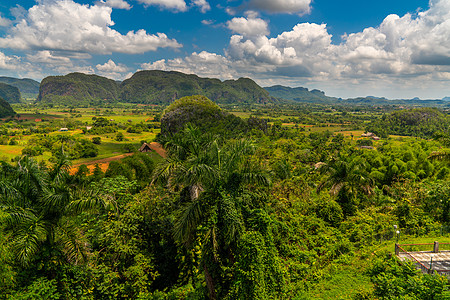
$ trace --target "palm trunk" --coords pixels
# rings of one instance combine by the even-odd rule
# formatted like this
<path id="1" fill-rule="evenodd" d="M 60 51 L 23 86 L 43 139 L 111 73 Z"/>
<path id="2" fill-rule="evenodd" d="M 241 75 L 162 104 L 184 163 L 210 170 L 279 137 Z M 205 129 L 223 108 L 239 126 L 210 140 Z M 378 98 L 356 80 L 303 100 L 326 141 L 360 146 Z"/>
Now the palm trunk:
<path id="1" fill-rule="evenodd" d="M 214 283 L 213 279 L 211 275 L 208 270 L 207 266 L 205 264 L 203 268 L 204 268 L 205 278 L 206 284 L 208 289 L 209 299 L 214 300 L 216 299 L 216 295 Z"/>

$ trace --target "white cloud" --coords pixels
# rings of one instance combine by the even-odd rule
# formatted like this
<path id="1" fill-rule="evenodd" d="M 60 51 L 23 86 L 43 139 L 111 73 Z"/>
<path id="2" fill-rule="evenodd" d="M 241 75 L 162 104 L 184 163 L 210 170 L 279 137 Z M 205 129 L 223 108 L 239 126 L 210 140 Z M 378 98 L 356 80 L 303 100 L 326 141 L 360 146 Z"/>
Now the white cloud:
<path id="1" fill-rule="evenodd" d="M 102 5 L 107 6 L 112 8 L 123 9 L 129 10 L 131 7 L 129 3 L 123 0 L 101 0 L 96 2 L 97 5 Z"/>
<path id="2" fill-rule="evenodd" d="M 73 66 L 72 62 L 70 58 L 65 56 L 60 56 L 56 54 L 52 51 L 46 50 L 42 51 L 38 51 L 37 53 L 31 55 L 27 55 L 27 60 L 33 63 L 41 63 L 46 64 L 49 66 Z"/>
<path id="3" fill-rule="evenodd" d="M 141 65 L 141 68 L 145 70 L 153 70 L 176 71 L 191 74 L 195 74 L 202 77 L 212 77 L 224 79 L 230 79 L 237 76 L 237 72 L 231 67 L 231 63 L 226 57 L 213 53 L 203 51 L 199 53 L 195 52 L 184 58 L 179 58 L 167 60 L 164 59 L 149 63 L 145 63 Z"/>
<path id="4" fill-rule="evenodd" d="M 214 22 L 214 20 L 202 20 L 201 23 L 205 25 L 212 25 Z"/>
<path id="5" fill-rule="evenodd" d="M 255 34 L 258 30 L 251 30 L 246 28 L 256 28 L 256 25 L 250 26 L 252 18 L 235 18 L 228 22 L 228 27 L 239 34 L 231 37 L 227 55 L 230 60 L 243 64 L 247 64 L 251 67 L 256 64 L 271 74 L 296 77 L 301 75 L 320 80 L 347 78 L 361 78 L 365 76 L 376 78 L 381 78 L 385 76 L 414 76 L 418 77 L 428 73 L 448 72 L 450 64 L 450 0 L 441 0 L 431 2 L 430 9 L 415 16 L 408 14 L 402 17 L 395 15 L 390 15 L 376 28 L 369 27 L 360 32 L 345 36 L 343 42 L 339 45 L 332 44 L 331 36 L 328 32 L 325 24 L 320 25 L 307 23 L 298 24 L 290 31 L 286 31 L 273 38 Z M 260 25 L 260 33 L 264 31 Z"/>
<path id="6" fill-rule="evenodd" d="M 403 16 L 388 15 L 379 26 L 366 28 L 362 31 L 346 35 L 341 43 L 337 45 L 332 43 L 332 37 L 325 24 L 301 23 L 275 37 L 270 37 L 267 22 L 251 13 L 244 18 L 234 18 L 227 22 L 227 27 L 237 34 L 231 37 L 224 56 L 204 52 L 194 53 L 188 57 L 155 62 L 146 67 L 160 69 L 198 72 L 213 77 L 223 78 L 223 74 L 230 76 L 250 76 L 262 84 L 277 83 L 295 85 L 307 84 L 335 91 L 340 96 L 356 96 L 371 94 L 396 97 L 420 96 L 427 92 L 442 97 L 446 94 L 450 94 L 449 82 L 450 66 L 450 0 L 432 0 L 429 9 L 415 15 L 407 14 Z M 208 63 L 208 57 L 217 59 L 216 63 Z M 339 87 L 345 82 L 345 89 Z"/>
<path id="7" fill-rule="evenodd" d="M 20 62 L 20 58 L 16 56 L 8 56 L 6 55 L 2 52 L 0 52 L 0 70 L 14 70 L 18 69 L 19 66 L 18 65 Z"/>
<path id="8" fill-rule="evenodd" d="M 165 9 L 169 9 L 171 10 L 183 12 L 187 10 L 187 6 L 184 0 L 136 0 L 139 2 L 147 6 L 153 5 L 158 6 Z"/>
<path id="9" fill-rule="evenodd" d="M 114 52 L 134 54 L 147 52 L 166 47 L 177 48 L 182 47 L 176 40 L 168 38 L 164 33 L 148 34 L 145 30 L 131 31 L 124 35 L 111 28 L 114 23 L 111 19 L 112 8 L 105 6 L 91 6 L 78 4 L 71 0 L 60 1 L 42 0 L 36 5 L 30 8 L 25 18 L 12 28 L 7 36 L 0 39 L 0 47 L 24 50 L 45 50 L 49 49 L 63 51 L 81 52 L 103 54 L 110 54 Z"/>
<path id="10" fill-rule="evenodd" d="M 199 7 L 201 12 L 204 13 L 205 13 L 211 9 L 210 4 L 205 0 L 194 0 L 192 1 L 193 5 L 194 5 Z"/>
<path id="11" fill-rule="evenodd" d="M 2 17 L 0 13 L 0 27 L 5 27 L 10 26 L 12 22 L 10 21 L 12 20 L 7 19 Z"/>
<path id="12" fill-rule="evenodd" d="M 117 80 L 123 80 L 127 78 L 128 75 L 129 77 L 128 67 L 122 64 L 116 64 L 113 60 L 109 59 L 109 61 L 102 65 L 97 63 L 96 68 L 99 72 L 97 73 L 103 76 Z"/>
<path id="13" fill-rule="evenodd" d="M 125 65 L 121 64 L 116 64 L 113 60 L 109 59 L 109 61 L 102 65 L 101 64 L 97 64 L 96 66 L 97 70 L 104 72 L 110 72 L 123 73 L 128 71 L 128 69 Z"/>
<path id="14" fill-rule="evenodd" d="M 247 18 L 241 17 L 237 18 L 237 17 L 227 22 L 227 27 L 234 32 L 247 37 L 264 36 L 269 34 L 268 26 L 267 22 L 262 19 L 258 18 L 253 14 L 249 14 L 251 15 Z"/>
<path id="15" fill-rule="evenodd" d="M 303 15 L 301 14 L 309 13 L 311 8 L 310 9 L 311 0 L 254 0 L 250 0 L 248 5 L 251 9 L 262 10 L 271 13 L 279 13 L 298 14 Z"/>

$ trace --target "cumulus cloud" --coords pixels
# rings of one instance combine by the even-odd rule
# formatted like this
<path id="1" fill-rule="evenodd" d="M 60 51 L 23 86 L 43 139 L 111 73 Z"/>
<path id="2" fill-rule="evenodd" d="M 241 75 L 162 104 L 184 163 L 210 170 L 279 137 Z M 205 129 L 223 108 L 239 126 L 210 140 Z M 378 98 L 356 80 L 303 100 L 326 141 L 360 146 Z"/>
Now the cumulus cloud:
<path id="1" fill-rule="evenodd" d="M 311 0 L 276 0 L 278 1 L 270 0 L 250 0 L 247 4 L 249 8 L 257 10 L 262 10 L 271 13 L 281 13 L 294 14 L 298 14 L 302 15 L 310 12 L 311 6 L 310 8 Z"/>
<path id="2" fill-rule="evenodd" d="M 73 66 L 72 62 L 70 58 L 66 56 L 56 55 L 53 51 L 45 50 L 43 51 L 39 51 L 36 53 L 27 55 L 27 60 L 34 63 L 42 63 L 46 64 L 50 66 L 63 66 L 61 65 L 69 66 Z"/>
<path id="3" fill-rule="evenodd" d="M 250 12 L 248 18 L 241 17 L 237 17 L 227 22 L 227 27 L 234 32 L 246 37 L 264 36 L 269 34 L 268 26 L 267 22 L 262 19 L 256 17 L 255 13 Z"/>
<path id="4" fill-rule="evenodd" d="M 157 50 L 159 48 L 178 48 L 182 46 L 175 40 L 168 38 L 164 33 L 148 34 L 145 30 L 131 31 L 124 35 L 111 28 L 114 24 L 111 18 L 112 9 L 108 6 L 100 5 L 91 6 L 78 4 L 71 0 L 60 1 L 42 0 L 36 5 L 29 9 L 25 17 L 12 27 L 6 37 L 0 38 L 0 47 L 24 50 L 45 50 L 49 49 L 61 51 L 67 51 L 103 54 L 110 54 L 114 52 L 134 54 Z"/>
<path id="5" fill-rule="evenodd" d="M 377 28 L 369 27 L 360 32 L 344 36 L 342 44 L 336 45 L 332 44 L 331 36 L 328 32 L 325 24 L 317 24 L 303 23 L 295 25 L 292 30 L 284 32 L 276 37 L 269 38 L 261 25 L 259 31 L 265 34 L 259 35 L 254 33 L 258 32 L 255 18 L 235 18 L 228 22 L 228 27 L 238 34 L 231 37 L 229 46 L 227 50 L 227 56 L 230 60 L 251 65 L 258 64 L 260 68 L 264 67 L 267 72 L 287 76 L 296 76 L 302 74 L 320 79 L 341 78 L 368 76 L 420 76 L 424 74 L 445 71 L 442 67 L 450 65 L 450 1 L 446 0 L 432 1 L 429 9 L 416 15 L 407 14 L 402 17 L 395 15 L 388 15 Z"/>
<path id="6" fill-rule="evenodd" d="M 128 71 L 128 69 L 125 65 L 121 64 L 116 64 L 113 60 L 109 59 L 109 61 L 102 65 L 101 64 L 97 64 L 96 66 L 97 70 L 104 72 L 110 72 L 123 73 Z"/>
<path id="7" fill-rule="evenodd" d="M 187 6 L 184 0 L 136 0 L 139 2 L 147 6 L 158 6 L 162 8 L 177 11 L 183 12 L 187 10 Z M 200 0 L 196 1 L 199 2 L 203 2 Z"/>
<path id="8" fill-rule="evenodd" d="M 129 3 L 123 0 L 99 0 L 101 1 L 97 1 L 96 4 L 101 6 L 102 5 L 107 6 L 112 8 L 123 9 L 129 10 L 131 7 Z"/>
<path id="9" fill-rule="evenodd" d="M 99 72 L 98 73 L 103 76 L 114 79 L 118 80 L 122 80 L 129 76 L 129 71 L 128 67 L 122 64 L 116 64 L 113 60 L 109 59 L 105 64 L 98 64 L 97 63 L 96 68 Z"/>
<path id="10" fill-rule="evenodd" d="M 199 7 L 201 12 L 204 13 L 205 13 L 211 9 L 210 4 L 205 0 L 193 0 L 192 2 L 194 6 L 195 6 Z"/>
<path id="11" fill-rule="evenodd" d="M 5 27 L 10 26 L 12 22 L 10 21 L 12 20 L 7 19 L 2 17 L 0 13 L 0 27 Z"/>
<path id="12" fill-rule="evenodd" d="M 335 90 L 335 86 L 341 85 L 344 79 L 349 89 L 354 89 L 359 94 L 362 88 L 373 93 L 382 86 L 396 95 L 400 91 L 417 91 L 426 82 L 431 82 L 427 89 L 443 88 L 449 91 L 448 84 L 450 69 L 450 0 L 432 0 L 428 10 L 414 14 L 407 14 L 403 16 L 388 15 L 379 26 L 366 28 L 360 32 L 345 35 L 340 44 L 332 44 L 332 35 L 328 32 L 326 24 L 303 23 L 295 25 L 292 29 L 275 36 L 270 36 L 267 22 L 252 12 L 245 17 L 234 17 L 225 25 L 234 32 L 223 56 L 205 52 L 195 53 L 188 57 L 155 62 L 141 67 L 197 72 L 214 77 L 223 78 L 222 74 L 245 76 L 249 76 L 263 84 L 274 83 L 274 78 L 278 83 L 309 82 Z M 218 60 L 209 64 L 208 59 Z"/>
<path id="13" fill-rule="evenodd" d="M 20 58 L 16 56 L 8 56 L 6 55 L 2 52 L 0 52 L 0 70 L 14 70 L 18 68 L 18 63 L 20 62 Z"/>
<path id="14" fill-rule="evenodd" d="M 141 64 L 141 68 L 145 70 L 154 70 L 177 71 L 190 74 L 196 74 L 205 77 L 212 77 L 224 79 L 230 79 L 237 76 L 237 72 L 231 65 L 230 61 L 224 56 L 213 53 L 203 51 L 199 53 L 195 52 L 184 58 L 169 59 L 169 60 L 164 59 L 153 62 Z"/>

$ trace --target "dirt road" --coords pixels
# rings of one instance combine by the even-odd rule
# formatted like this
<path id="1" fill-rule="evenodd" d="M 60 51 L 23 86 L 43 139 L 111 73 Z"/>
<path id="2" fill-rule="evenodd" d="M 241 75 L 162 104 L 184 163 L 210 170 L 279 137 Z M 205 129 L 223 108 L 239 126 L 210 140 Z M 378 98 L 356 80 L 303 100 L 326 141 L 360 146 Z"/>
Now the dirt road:
<path id="1" fill-rule="evenodd" d="M 109 163 L 112 161 L 119 160 L 128 156 L 133 155 L 133 153 L 127 153 L 125 154 L 110 157 L 96 160 L 83 163 L 74 164 L 71 168 L 70 173 L 72 175 L 76 173 L 78 169 L 79 166 L 83 165 L 83 164 L 87 166 L 90 172 L 91 175 L 97 163 L 98 164 L 104 173 L 108 169 Z M 156 142 L 153 142 L 149 144 L 150 148 L 153 150 L 163 158 L 167 157 L 166 152 L 160 144 Z"/>

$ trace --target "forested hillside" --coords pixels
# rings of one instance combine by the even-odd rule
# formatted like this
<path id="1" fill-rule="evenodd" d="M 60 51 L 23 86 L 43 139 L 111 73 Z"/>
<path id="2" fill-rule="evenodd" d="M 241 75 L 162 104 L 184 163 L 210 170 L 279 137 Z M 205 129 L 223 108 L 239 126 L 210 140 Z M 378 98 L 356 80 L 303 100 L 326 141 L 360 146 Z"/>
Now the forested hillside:
<path id="1" fill-rule="evenodd" d="M 125 102 L 140 103 L 163 104 L 168 104 L 179 98 L 186 96 L 199 95 L 205 95 L 213 101 L 219 103 L 269 103 L 273 101 L 268 92 L 261 88 L 252 79 L 241 78 L 237 80 L 228 80 L 223 82 L 218 79 L 205 78 L 201 78 L 196 75 L 191 75 L 178 72 L 155 71 L 141 71 L 136 73 L 130 78 L 124 81 L 121 85 L 122 90 L 121 95 L 121 100 Z"/>
<path id="2" fill-rule="evenodd" d="M 20 91 L 22 93 L 38 94 L 39 92 L 39 87 L 40 83 L 34 80 L 26 78 L 22 79 L 14 78 L 10 77 L 0 76 L 0 82 L 5 83 L 12 86 L 17 87 Z"/>
<path id="3" fill-rule="evenodd" d="M 19 103 L 21 98 L 21 96 L 20 92 L 18 88 L 7 84 L 1 83 L 0 84 L 0 97 L 9 103 Z"/>
<path id="4" fill-rule="evenodd" d="M 15 113 L 13 109 L 12 108 L 9 103 L 0 97 L 0 118 L 2 118 L 15 115 Z"/>
<path id="5" fill-rule="evenodd" d="M 43 103 L 59 105 L 70 105 L 74 106 L 81 105 L 108 103 L 118 101 L 119 97 L 119 84 L 111 79 L 95 75 L 89 75 L 81 73 L 72 73 L 64 76 L 52 76 L 44 78 L 41 83 L 37 100 L 38 102 Z"/>
<path id="6" fill-rule="evenodd" d="M 315 89 L 310 91 L 306 88 L 300 87 L 293 88 L 279 85 L 268 87 L 264 88 L 269 92 L 271 96 L 284 99 L 298 101 L 296 102 L 319 103 L 332 103 L 338 100 L 335 98 L 326 96 L 324 92 Z"/>
<path id="7" fill-rule="evenodd" d="M 381 119 L 371 123 L 367 128 L 368 131 L 374 132 L 382 136 L 389 134 L 412 136 L 427 138 L 448 138 L 450 134 L 450 115 L 433 108 L 416 108 L 418 109 L 402 110 L 394 112 L 388 115 L 384 115 Z"/>

